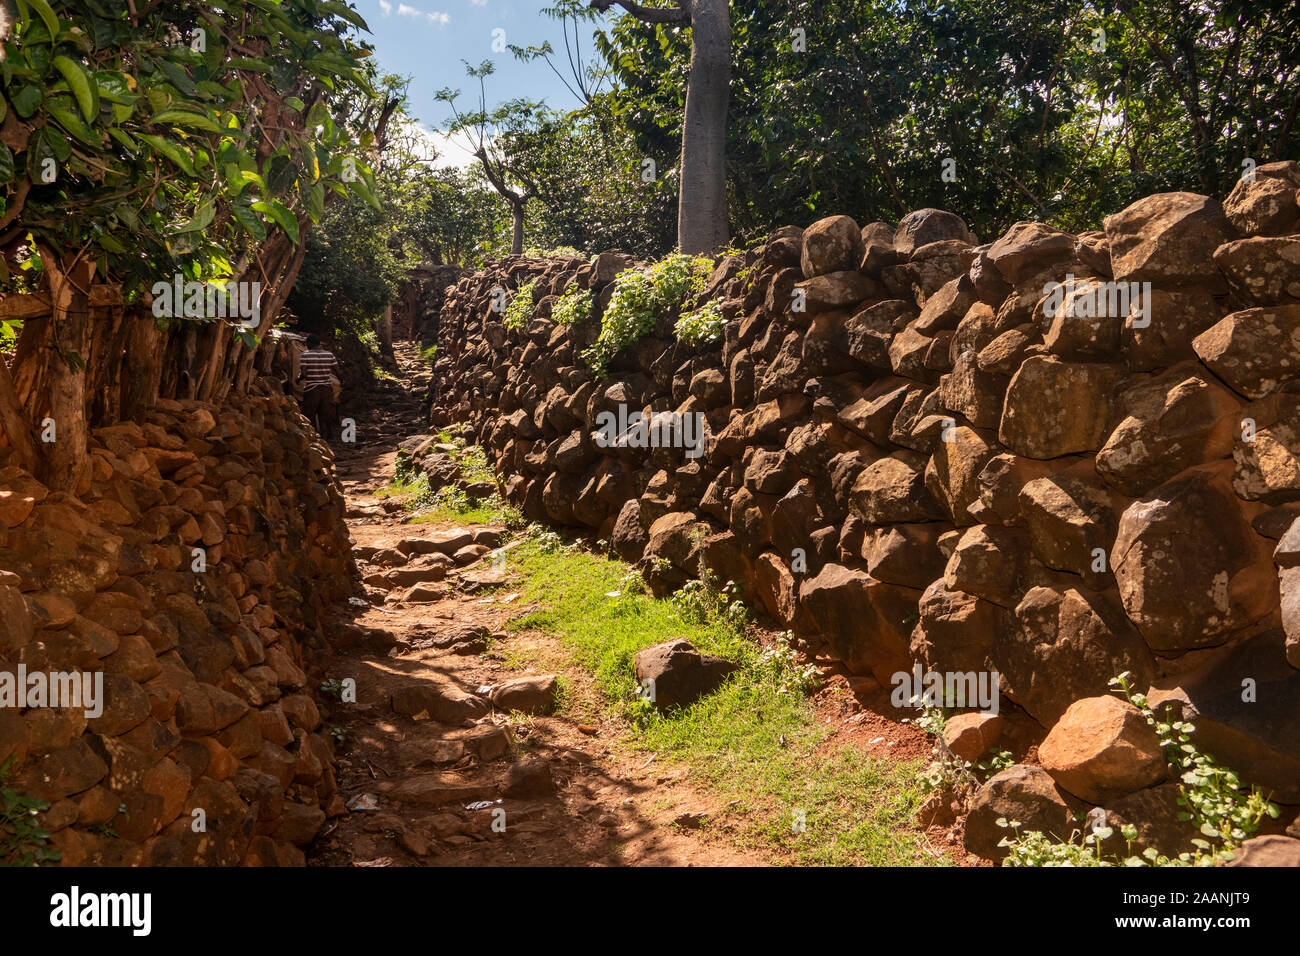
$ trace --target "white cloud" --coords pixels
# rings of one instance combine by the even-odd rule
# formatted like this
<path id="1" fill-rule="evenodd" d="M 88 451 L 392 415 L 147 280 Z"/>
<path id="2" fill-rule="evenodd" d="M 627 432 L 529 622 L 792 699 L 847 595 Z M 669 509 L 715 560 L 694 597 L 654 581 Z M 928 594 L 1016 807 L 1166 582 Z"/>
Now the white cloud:
<path id="1" fill-rule="evenodd" d="M 422 130 L 423 137 L 437 152 L 437 157 L 433 165 L 437 168 L 466 168 L 478 162 L 469 141 L 464 135 L 450 136 L 441 131 Z"/>
<path id="2" fill-rule="evenodd" d="M 439 11 L 427 12 L 405 3 L 399 3 L 396 11 L 399 16 L 415 18 L 423 18 L 429 23 L 444 27 L 450 22 L 450 14 Z M 380 0 L 380 5 L 386 17 L 392 9 L 392 4 L 384 0 Z"/>
<path id="3" fill-rule="evenodd" d="M 471 0 L 471 4 L 474 6 L 487 6 L 487 0 Z"/>

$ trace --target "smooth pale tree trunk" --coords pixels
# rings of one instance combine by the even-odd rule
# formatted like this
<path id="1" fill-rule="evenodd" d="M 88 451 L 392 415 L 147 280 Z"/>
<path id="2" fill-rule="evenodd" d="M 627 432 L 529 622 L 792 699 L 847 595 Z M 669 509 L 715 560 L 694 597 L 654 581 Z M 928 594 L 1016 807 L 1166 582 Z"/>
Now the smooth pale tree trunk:
<path id="1" fill-rule="evenodd" d="M 731 45 L 728 0 L 690 0 L 692 45 L 683 129 L 679 202 L 678 245 L 681 252 L 691 254 L 712 252 L 726 245 L 729 239 L 725 160 Z"/>

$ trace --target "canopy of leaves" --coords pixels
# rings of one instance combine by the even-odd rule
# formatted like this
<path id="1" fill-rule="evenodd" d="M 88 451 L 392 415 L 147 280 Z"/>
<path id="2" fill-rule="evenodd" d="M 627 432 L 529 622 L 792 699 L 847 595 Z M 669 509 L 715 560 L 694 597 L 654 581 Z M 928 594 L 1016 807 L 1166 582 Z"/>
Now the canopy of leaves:
<path id="1" fill-rule="evenodd" d="M 192 278 L 218 278 L 237 273 L 269 230 L 281 230 L 296 244 L 303 222 L 321 218 L 327 190 L 374 202 L 374 176 L 363 157 L 371 142 L 349 130 L 341 111 L 348 97 L 371 94 L 362 65 L 370 51 L 352 37 L 365 21 L 339 0 L 210 0 L 202 4 L 137 4 L 142 13 L 113 0 L 17 0 L 17 17 L 0 59 L 0 248 L 9 262 L 30 261 L 30 240 L 69 258 L 86 255 L 96 262 L 101 277 L 139 287 L 179 271 Z"/>
<path id="2" fill-rule="evenodd" d="M 784 223 L 803 224 L 833 213 L 850 213 L 861 221 L 894 220 L 910 209 L 932 205 L 957 211 L 981 234 L 992 235 L 1018 219 L 1038 217 L 1074 229 L 1095 228 L 1103 216 L 1153 191 L 1188 189 L 1209 194 L 1225 194 L 1249 157 L 1260 163 L 1300 153 L 1300 47 L 1300 7 L 1293 2 L 1228 0 L 1213 4 L 1180 0 L 885 0 L 760 0 L 732 6 L 733 58 L 728 153 L 732 224 L 741 234 L 758 235 Z M 653 26 L 624 15 L 598 36 L 599 49 L 618 82 L 609 107 L 646 155 L 672 156 L 679 146 L 690 33 L 680 26 Z M 949 158 L 955 178 L 941 175 Z"/>

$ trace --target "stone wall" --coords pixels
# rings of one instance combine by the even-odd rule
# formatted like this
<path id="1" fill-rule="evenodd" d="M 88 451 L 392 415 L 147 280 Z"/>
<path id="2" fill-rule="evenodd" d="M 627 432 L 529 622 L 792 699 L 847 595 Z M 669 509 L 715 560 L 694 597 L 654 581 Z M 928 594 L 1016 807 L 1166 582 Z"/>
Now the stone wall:
<path id="1" fill-rule="evenodd" d="M 761 249 L 719 258 L 702 299 L 716 298 L 727 321 L 722 342 L 693 350 L 672 336 L 673 316 L 618 356 L 607 378 L 596 381 L 582 358 L 627 258 L 609 252 L 592 261 L 511 259 L 460 278 L 442 312 L 433 405 L 439 424 L 469 423 L 496 464 L 503 490 L 534 519 L 595 530 L 664 593 L 698 574 L 701 563 L 742 584 L 751 601 L 861 674 L 885 683 L 915 663 L 939 672 L 998 671 L 1003 695 L 1049 729 L 1075 701 L 1108 693 L 1107 680 L 1124 670 L 1195 717 L 1203 746 L 1287 803 L 1300 803 L 1300 527 L 1300 185 L 1300 166 L 1281 163 L 1262 167 L 1223 202 L 1186 192 L 1151 196 L 1106 219 L 1103 230 L 1071 235 L 1028 221 L 983 245 L 953 213 L 921 209 L 892 226 L 832 216 L 807 228 L 780 228 Z M 703 455 L 691 459 L 679 448 L 605 447 L 597 430 L 600 415 L 622 407 L 649 415 L 702 413 L 707 423 Z M 534 282 L 537 307 L 525 331 L 508 331 L 492 308 L 493 290 Z M 594 290 L 597 318 L 571 329 L 549 321 L 555 298 L 574 282 Z"/>
<path id="2" fill-rule="evenodd" d="M 64 865 L 304 864 L 304 847 L 331 813 L 343 812 L 332 772 L 332 748 L 307 678 L 324 647 L 319 625 L 325 605 L 348 596 L 354 574 L 341 494 L 328 467 L 328 451 L 273 379 L 263 378 L 219 407 L 196 401 L 161 401 L 140 420 L 94 429 L 90 438 L 92 473 L 74 495 L 51 492 L 30 475 L 0 459 L 0 671 L 103 673 L 103 713 L 88 718 L 83 707 L 0 706 L 0 764 L 10 761 L 5 788 L 51 804 L 39 817 Z"/>

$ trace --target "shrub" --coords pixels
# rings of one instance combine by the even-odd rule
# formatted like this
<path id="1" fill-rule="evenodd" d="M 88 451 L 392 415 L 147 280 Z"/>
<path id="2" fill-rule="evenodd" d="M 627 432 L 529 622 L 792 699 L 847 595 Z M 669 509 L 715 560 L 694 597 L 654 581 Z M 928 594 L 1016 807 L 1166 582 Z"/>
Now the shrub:
<path id="1" fill-rule="evenodd" d="M 552 318 L 557 324 L 565 326 L 576 326 L 588 320 L 591 315 L 593 299 L 591 291 L 574 283 L 565 291 L 552 310 Z"/>
<path id="2" fill-rule="evenodd" d="M 49 808 L 49 803 L 21 795 L 3 786 L 13 762 L 12 757 L 0 765 L 0 866 L 35 866 L 59 861 L 60 853 L 47 846 L 50 832 L 39 824 L 37 816 Z"/>
<path id="3" fill-rule="evenodd" d="M 721 311 L 720 303 L 716 300 L 710 300 L 701 307 L 682 316 L 675 325 L 675 333 L 678 339 L 688 345 L 699 348 L 711 345 L 721 340 L 725 323 L 725 319 Z"/>
<path id="4" fill-rule="evenodd" d="M 516 331 L 524 329 L 531 319 L 534 306 L 534 295 L 535 283 L 528 283 L 519 289 L 507 307 L 504 317 L 504 323 L 507 328 Z"/>
<path id="5" fill-rule="evenodd" d="M 709 259 L 674 253 L 642 272 L 634 267 L 616 276 L 612 297 L 603 317 L 600 334 L 595 345 L 582 354 L 598 377 L 606 376 L 609 362 L 620 350 L 650 332 L 659 317 L 680 310 L 687 297 L 703 290 L 712 263 Z"/>

